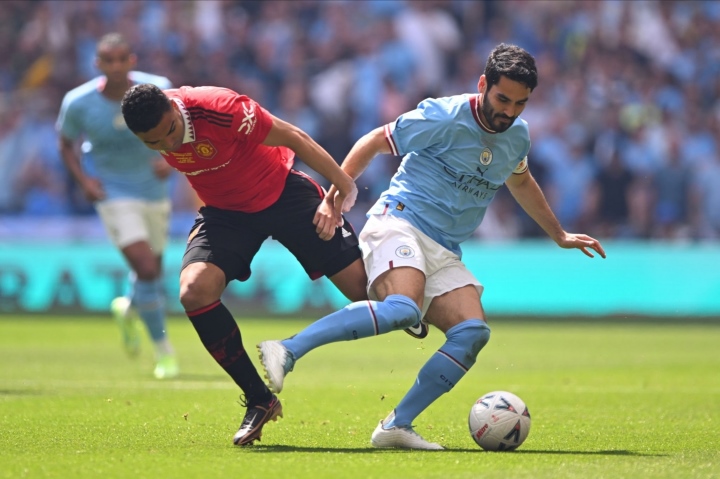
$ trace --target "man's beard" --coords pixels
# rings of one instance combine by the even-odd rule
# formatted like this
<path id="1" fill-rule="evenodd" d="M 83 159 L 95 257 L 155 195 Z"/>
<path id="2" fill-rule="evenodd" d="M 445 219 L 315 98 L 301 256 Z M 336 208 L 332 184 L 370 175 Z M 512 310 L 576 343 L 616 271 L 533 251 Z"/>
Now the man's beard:
<path id="1" fill-rule="evenodd" d="M 484 118 L 490 129 L 498 133 L 504 132 L 512 126 L 517 117 L 508 117 L 504 115 L 496 115 L 492 109 L 491 103 L 487 100 L 486 95 L 483 95 L 481 106 L 481 111 Z M 501 118 L 511 120 L 507 122 L 500 122 L 495 120 Z"/>

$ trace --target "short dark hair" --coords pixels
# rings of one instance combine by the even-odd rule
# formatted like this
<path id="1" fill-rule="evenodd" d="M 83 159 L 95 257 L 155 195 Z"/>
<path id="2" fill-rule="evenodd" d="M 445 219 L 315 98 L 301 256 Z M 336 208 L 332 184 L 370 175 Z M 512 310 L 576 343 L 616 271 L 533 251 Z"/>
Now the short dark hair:
<path id="1" fill-rule="evenodd" d="M 524 49 L 515 45 L 501 43 L 493 49 L 489 56 L 486 64 L 484 73 L 486 77 L 488 91 L 492 85 L 497 84 L 502 76 L 505 76 L 511 80 L 522 83 L 532 91 L 537 85 L 538 81 L 537 74 L 537 70 L 534 57 Z"/>
<path id="2" fill-rule="evenodd" d="M 146 132 L 156 127 L 160 122 L 164 114 L 171 110 L 172 106 L 169 99 L 160 88 L 152 84 L 140 84 L 132 87 L 125 93 L 121 102 L 121 110 L 126 124 L 133 133 Z"/>
<path id="3" fill-rule="evenodd" d="M 131 46 L 122 34 L 112 32 L 104 35 L 98 42 L 96 46 L 96 55 L 103 47 L 111 48 L 126 47 L 129 51 Z"/>

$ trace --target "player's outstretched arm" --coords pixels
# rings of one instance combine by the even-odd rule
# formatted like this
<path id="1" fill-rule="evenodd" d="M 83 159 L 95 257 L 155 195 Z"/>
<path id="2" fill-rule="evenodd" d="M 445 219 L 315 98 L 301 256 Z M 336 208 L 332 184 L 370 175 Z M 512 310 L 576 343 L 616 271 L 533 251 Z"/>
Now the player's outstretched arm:
<path id="1" fill-rule="evenodd" d="M 521 174 L 514 174 L 505 182 L 515 199 L 528 214 L 560 247 L 569 249 L 574 248 L 580 249 L 584 254 L 592 258 L 594 256 L 590 250 L 597 252 L 602 258 L 606 257 L 605 251 L 599 241 L 584 234 L 569 233 L 564 230 L 555 216 L 539 186 L 528 170 Z"/>
<path id="2" fill-rule="evenodd" d="M 347 211 L 353 206 L 357 196 L 357 188 L 353 179 L 343 171 L 334 159 L 316 142 L 305 132 L 293 125 L 273 116 L 272 118 L 273 124 L 263 144 L 270 146 L 284 146 L 292 150 L 310 167 L 331 182 L 332 186 L 338 193 L 338 200 L 334 205 L 330 199 L 319 206 L 313 221 L 319 236 L 325 240 L 331 239 L 335 233 L 335 228 L 342 225 L 342 212 Z"/>

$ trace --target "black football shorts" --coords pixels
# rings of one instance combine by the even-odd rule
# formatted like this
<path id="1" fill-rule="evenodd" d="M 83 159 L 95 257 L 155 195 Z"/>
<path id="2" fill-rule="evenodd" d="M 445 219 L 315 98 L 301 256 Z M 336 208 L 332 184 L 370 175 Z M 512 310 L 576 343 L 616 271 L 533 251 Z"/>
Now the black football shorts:
<path id="1" fill-rule="evenodd" d="M 287 177 L 285 187 L 279 199 L 272 205 L 264 210 L 253 213 L 234 211 L 207 206 L 201 208 L 189 235 L 182 265 L 183 270 L 190 263 L 207 262 L 218 266 L 225 274 L 228 284 L 233 278 L 244 282 L 251 275 L 251 262 L 265 240 L 270 237 L 281 243 L 295 256 L 312 280 L 324 276 L 331 277 L 361 257 L 357 236 L 351 225 L 346 221 L 342 228 L 337 228 L 334 237 L 328 241 L 320 239 L 312 222 L 317 208 L 324 197 L 323 189 L 311 178 L 292 169 Z"/>

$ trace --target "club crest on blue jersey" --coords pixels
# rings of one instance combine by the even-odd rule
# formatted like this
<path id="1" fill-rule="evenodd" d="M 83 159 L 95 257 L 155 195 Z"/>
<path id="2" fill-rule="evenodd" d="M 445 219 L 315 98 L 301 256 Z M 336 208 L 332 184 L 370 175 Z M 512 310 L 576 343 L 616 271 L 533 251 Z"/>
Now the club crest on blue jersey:
<path id="1" fill-rule="evenodd" d="M 485 147 L 481 153 L 480 157 L 480 161 L 482 165 L 486 166 L 490 164 L 491 163 L 493 158 L 493 154 L 489 147 Z"/>
<path id="2" fill-rule="evenodd" d="M 404 258 L 411 258 L 415 256 L 415 252 L 414 251 L 410 246 L 404 245 L 399 247 L 395 250 L 395 254 L 399 257 Z"/>

